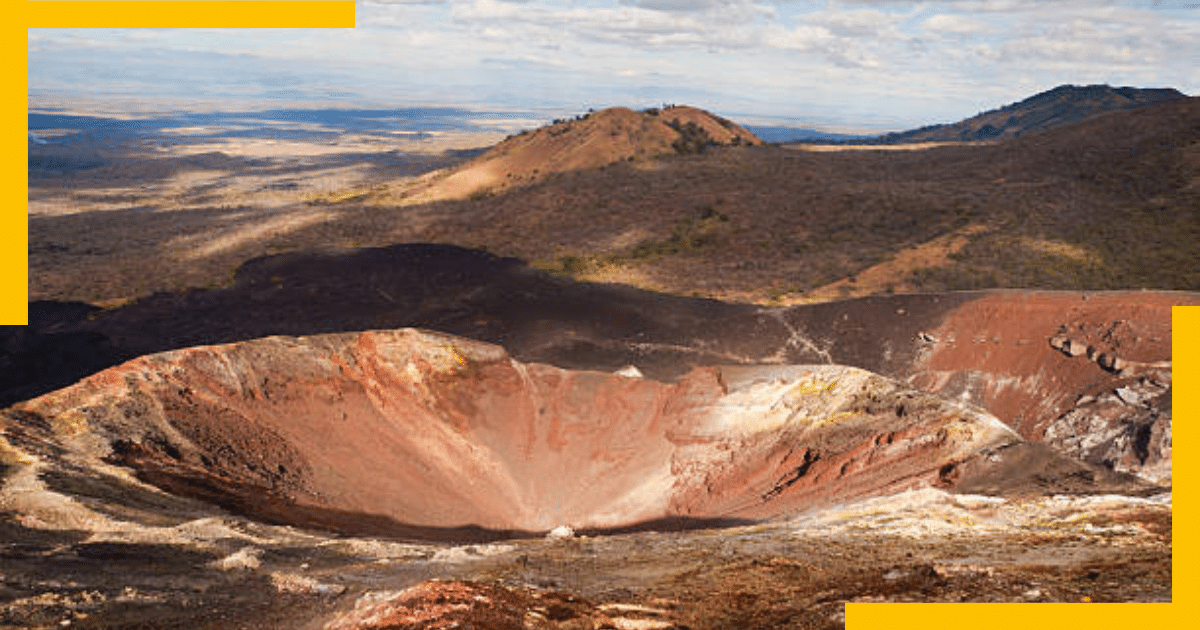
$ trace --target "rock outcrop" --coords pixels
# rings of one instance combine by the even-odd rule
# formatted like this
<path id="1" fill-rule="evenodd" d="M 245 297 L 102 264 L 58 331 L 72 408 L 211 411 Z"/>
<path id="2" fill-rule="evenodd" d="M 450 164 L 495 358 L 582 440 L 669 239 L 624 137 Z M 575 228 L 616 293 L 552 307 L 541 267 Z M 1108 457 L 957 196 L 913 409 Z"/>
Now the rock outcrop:
<path id="1" fill-rule="evenodd" d="M 1068 455 L 1115 470 L 1134 474 L 1156 483 L 1170 485 L 1172 477 L 1172 412 L 1170 378 L 1160 374 L 1158 379 L 1141 377 L 1097 396 L 1085 396 L 1072 408 L 1049 424 L 1044 433 L 1045 443 Z"/>
<path id="2" fill-rule="evenodd" d="M 1131 293 L 1069 294 L 1016 292 L 991 294 L 949 312 L 933 335 L 941 341 L 925 344 L 924 353 L 914 364 L 908 382 L 945 397 L 960 398 L 989 409 L 1029 440 L 1043 442 L 1071 456 L 1109 469 L 1137 474 L 1156 483 L 1169 483 L 1171 454 L 1171 306 L 1177 303 L 1190 303 L 1190 296 L 1165 293 Z"/>

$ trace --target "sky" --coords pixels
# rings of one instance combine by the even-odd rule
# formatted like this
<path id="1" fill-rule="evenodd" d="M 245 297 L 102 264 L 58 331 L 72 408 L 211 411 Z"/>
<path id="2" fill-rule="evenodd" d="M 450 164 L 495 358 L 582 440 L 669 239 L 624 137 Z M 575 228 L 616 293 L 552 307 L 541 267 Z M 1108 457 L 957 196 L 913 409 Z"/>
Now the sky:
<path id="1" fill-rule="evenodd" d="M 71 98 L 241 104 L 314 103 L 342 107 L 441 105 L 545 113 L 546 118 L 617 105 L 639 108 L 668 103 L 696 105 L 743 122 L 805 126 L 832 131 L 896 130 L 958 120 L 1059 85 L 1103 83 L 1141 87 L 1173 87 L 1200 96 L 1200 0 L 711 0 L 357 0 L 356 29 L 225 29 L 29 30 L 30 104 Z"/>

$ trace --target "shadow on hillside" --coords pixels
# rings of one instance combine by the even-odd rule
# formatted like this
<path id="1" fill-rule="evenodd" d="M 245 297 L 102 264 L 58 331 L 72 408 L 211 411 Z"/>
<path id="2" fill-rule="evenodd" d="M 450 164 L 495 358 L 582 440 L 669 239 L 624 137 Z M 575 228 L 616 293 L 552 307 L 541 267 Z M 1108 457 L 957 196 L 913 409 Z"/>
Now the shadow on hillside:
<path id="1" fill-rule="evenodd" d="M 518 260 L 449 245 L 407 244 L 380 248 L 268 256 L 248 261 L 237 270 L 232 287 L 157 294 L 109 311 L 79 303 L 32 302 L 29 326 L 0 328 L 0 405 L 7 405 L 58 389 L 95 372 L 140 355 L 190 346 L 233 342 L 272 335 L 301 335 L 408 327 L 425 328 L 503 345 L 517 360 L 544 362 L 571 369 L 614 370 L 633 363 L 648 377 L 669 381 L 700 365 L 760 362 L 824 363 L 832 360 L 888 373 L 907 365 L 914 334 L 971 295 L 878 297 L 774 311 L 756 306 L 660 294 L 618 285 L 579 283 L 531 269 Z M 799 344 L 797 335 L 820 342 Z"/>

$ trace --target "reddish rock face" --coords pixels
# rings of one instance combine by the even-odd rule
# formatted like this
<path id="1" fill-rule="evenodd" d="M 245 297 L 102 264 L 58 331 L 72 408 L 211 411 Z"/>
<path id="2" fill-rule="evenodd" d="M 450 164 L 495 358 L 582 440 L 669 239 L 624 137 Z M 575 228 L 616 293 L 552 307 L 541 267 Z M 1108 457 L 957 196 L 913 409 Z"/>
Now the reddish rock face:
<path id="1" fill-rule="evenodd" d="M 1120 380 L 1157 368 L 1171 368 L 1171 307 L 1181 299 L 1168 293 L 1071 294 L 1030 292 L 990 294 L 949 311 L 938 328 L 928 332 L 932 338 L 925 356 L 914 363 L 915 382 L 926 389 L 952 395 L 966 392 L 1027 437 L 1038 439 L 1049 421 L 1069 409 L 1078 397 L 1112 387 Z M 1125 369 L 1117 372 L 1100 357 L 1118 357 Z M 1066 348 L 1056 348 L 1063 340 L 1071 342 Z"/>
<path id="2" fill-rule="evenodd" d="M 1071 456 L 1118 470 L 1129 471 L 1169 484 L 1171 453 L 1171 306 L 1195 302 L 1194 295 L 1158 292 L 1073 294 L 1042 292 L 1002 292 L 969 301 L 948 312 L 939 325 L 922 336 L 923 352 L 913 361 L 909 383 L 940 396 L 967 400 L 998 416 L 1029 440 L 1048 443 Z"/>
<path id="3" fill-rule="evenodd" d="M 244 513 L 288 523 L 374 533 L 412 533 L 411 528 L 456 528 L 471 525 L 503 530 L 545 531 L 558 525 L 587 528 L 616 528 L 664 518 L 765 519 L 851 499 L 930 485 L 954 487 L 959 466 L 981 471 L 1021 439 L 994 417 L 923 394 L 863 370 L 837 366 L 749 366 L 698 368 L 674 383 L 520 363 L 499 347 L 447 335 L 405 329 L 301 338 L 276 337 L 230 345 L 201 347 L 146 356 L 97 374 L 76 385 L 14 407 L 0 416 L 5 426 L 35 427 L 75 457 L 99 457 L 137 469 L 140 477 L 170 490 L 204 498 Z"/>

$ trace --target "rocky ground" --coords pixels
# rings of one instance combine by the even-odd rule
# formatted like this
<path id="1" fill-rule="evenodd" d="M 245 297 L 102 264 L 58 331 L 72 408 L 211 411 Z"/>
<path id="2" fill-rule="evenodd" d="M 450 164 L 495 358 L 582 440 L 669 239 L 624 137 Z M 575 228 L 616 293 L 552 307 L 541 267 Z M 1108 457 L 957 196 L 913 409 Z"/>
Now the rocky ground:
<path id="1" fill-rule="evenodd" d="M 516 540 L 466 545 L 335 536 L 258 524 L 160 495 L 141 496 L 143 513 L 103 517 L 110 527 L 87 530 L 83 523 L 5 521 L 2 627 L 25 628 L 545 628 L 835 628 L 843 625 L 843 603 L 856 601 L 1170 601 L 1170 500 L 1115 497 L 1048 497 L 1015 501 L 926 490 L 858 503 L 821 514 L 739 528 Z M 136 523 L 153 512 L 149 499 L 174 504 L 176 522 Z"/>

